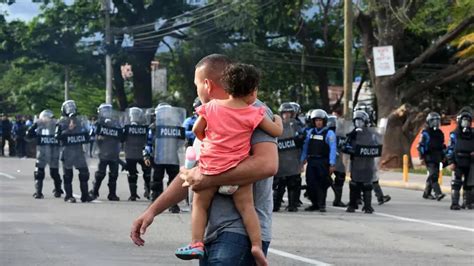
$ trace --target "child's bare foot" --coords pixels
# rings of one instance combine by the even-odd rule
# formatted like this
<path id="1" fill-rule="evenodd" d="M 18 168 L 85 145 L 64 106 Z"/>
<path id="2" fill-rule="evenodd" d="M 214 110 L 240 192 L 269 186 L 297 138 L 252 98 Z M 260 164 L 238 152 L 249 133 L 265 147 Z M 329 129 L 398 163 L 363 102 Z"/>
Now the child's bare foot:
<path id="1" fill-rule="evenodd" d="M 252 254 L 256 262 L 257 266 L 268 266 L 268 263 L 266 258 L 260 246 L 252 246 L 251 251 Z"/>

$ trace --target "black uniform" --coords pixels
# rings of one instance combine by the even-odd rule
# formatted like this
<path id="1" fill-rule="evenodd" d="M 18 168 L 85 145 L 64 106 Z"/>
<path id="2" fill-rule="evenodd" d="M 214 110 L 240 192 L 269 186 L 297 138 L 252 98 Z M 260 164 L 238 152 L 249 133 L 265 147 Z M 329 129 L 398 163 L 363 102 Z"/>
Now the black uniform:
<path id="1" fill-rule="evenodd" d="M 422 131 L 422 136 L 418 148 L 420 154 L 420 158 L 424 160 L 426 164 L 428 171 L 428 177 L 426 181 L 426 185 L 425 190 L 423 196 L 425 198 L 430 198 L 431 194 L 431 189 L 433 189 L 435 193 L 435 199 L 440 200 L 445 196 L 442 192 L 438 182 L 439 164 L 443 161 L 444 157 L 444 133 L 439 129 L 427 128 Z"/>

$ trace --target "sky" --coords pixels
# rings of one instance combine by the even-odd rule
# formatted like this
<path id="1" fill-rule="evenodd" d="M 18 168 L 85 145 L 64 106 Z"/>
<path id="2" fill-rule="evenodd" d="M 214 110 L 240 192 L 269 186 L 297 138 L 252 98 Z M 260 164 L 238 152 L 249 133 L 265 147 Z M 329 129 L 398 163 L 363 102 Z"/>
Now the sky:
<path id="1" fill-rule="evenodd" d="M 38 3 L 34 3 L 33 4 L 31 0 L 16 0 L 16 3 L 15 3 L 11 5 L 4 4 L 0 4 L 0 11 L 1 13 L 5 13 L 5 11 L 8 15 L 6 19 L 9 21 L 17 19 L 25 21 L 29 21 L 35 16 L 39 14 L 39 10 L 40 4 Z"/>

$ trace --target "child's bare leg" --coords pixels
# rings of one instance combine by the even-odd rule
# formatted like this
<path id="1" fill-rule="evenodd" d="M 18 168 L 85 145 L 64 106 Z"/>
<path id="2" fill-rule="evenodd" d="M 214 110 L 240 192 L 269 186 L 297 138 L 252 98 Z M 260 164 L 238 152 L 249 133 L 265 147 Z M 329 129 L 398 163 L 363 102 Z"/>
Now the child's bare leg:
<path id="1" fill-rule="evenodd" d="M 242 186 L 233 194 L 233 199 L 236 207 L 242 217 L 243 222 L 250 239 L 252 247 L 251 250 L 253 256 L 258 266 L 264 266 L 268 265 L 268 263 L 262 249 L 261 231 L 260 226 L 259 220 L 255 209 L 253 197 L 252 184 L 248 185 Z"/>
<path id="2" fill-rule="evenodd" d="M 211 188 L 194 193 L 192 211 L 191 230 L 192 228 L 192 243 L 202 242 L 203 240 L 205 229 L 207 223 L 207 219 L 208 209 L 214 195 L 217 190 L 217 186 L 213 188 Z"/>

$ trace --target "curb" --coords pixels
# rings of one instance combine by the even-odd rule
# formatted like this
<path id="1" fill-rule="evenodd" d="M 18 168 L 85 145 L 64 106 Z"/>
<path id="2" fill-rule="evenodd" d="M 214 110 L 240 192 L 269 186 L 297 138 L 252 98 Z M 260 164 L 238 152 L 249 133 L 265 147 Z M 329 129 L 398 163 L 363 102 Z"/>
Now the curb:
<path id="1" fill-rule="evenodd" d="M 382 186 L 397 188 L 407 189 L 420 191 L 424 191 L 425 186 L 424 184 L 416 183 L 412 183 L 400 181 L 389 181 L 379 180 L 379 184 Z M 447 186 L 441 186 L 441 189 L 443 193 L 451 193 L 451 187 Z"/>

